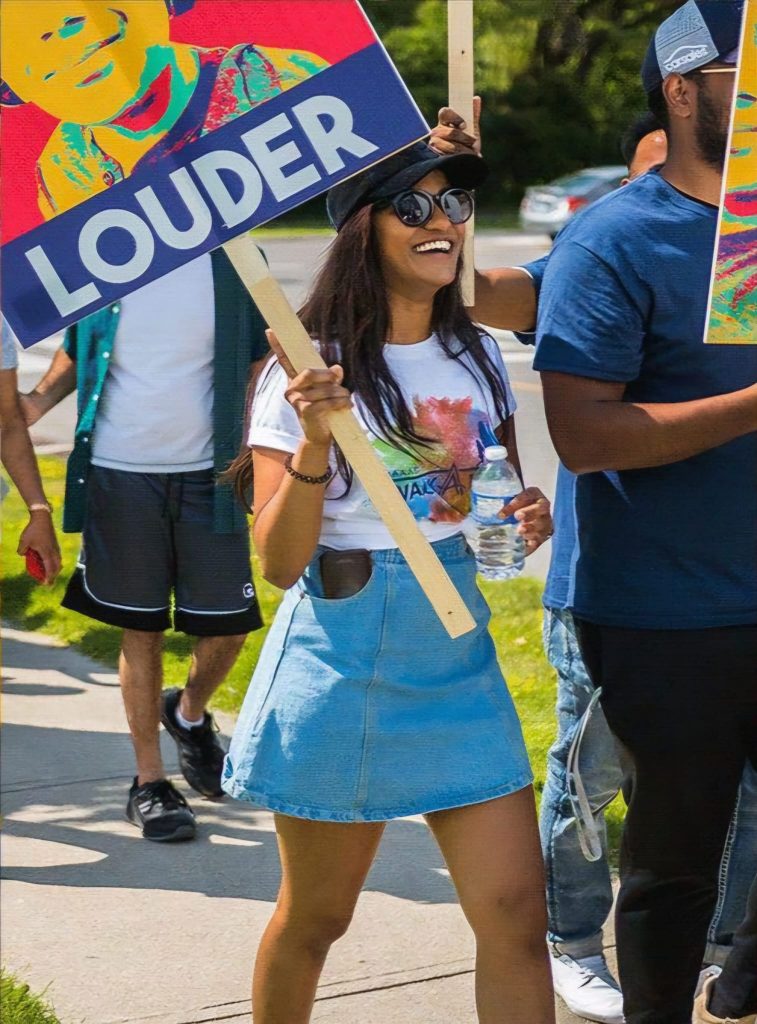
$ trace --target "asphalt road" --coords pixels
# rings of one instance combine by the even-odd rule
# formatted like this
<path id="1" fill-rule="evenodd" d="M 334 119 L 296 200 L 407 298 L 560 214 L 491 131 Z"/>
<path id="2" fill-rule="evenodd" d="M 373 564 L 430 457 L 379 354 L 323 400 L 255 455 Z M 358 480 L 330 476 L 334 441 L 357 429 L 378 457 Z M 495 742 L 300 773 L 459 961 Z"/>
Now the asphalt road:
<path id="1" fill-rule="evenodd" d="M 513 336 L 504 332 L 495 332 L 502 349 L 518 404 L 516 419 L 520 454 L 527 482 L 540 487 L 550 498 L 554 492 L 556 457 L 549 438 L 544 416 L 540 382 L 531 367 L 533 351 L 518 343 Z M 326 238 L 309 236 L 300 238 L 272 238 L 261 242 L 273 272 L 295 306 L 304 299 L 315 269 L 328 243 Z M 476 239 L 476 264 L 481 268 L 519 265 L 539 257 L 548 250 L 549 240 L 546 236 L 528 235 L 517 232 L 480 232 Z M 75 419 L 75 396 L 71 396 L 33 428 L 32 436 L 42 452 L 63 453 L 70 449 Z M 53 336 L 21 354 L 19 371 L 21 391 L 30 389 L 46 369 L 61 340 L 60 336 Z M 543 578 L 548 567 L 549 547 L 547 543 L 527 561 L 527 574 Z"/>

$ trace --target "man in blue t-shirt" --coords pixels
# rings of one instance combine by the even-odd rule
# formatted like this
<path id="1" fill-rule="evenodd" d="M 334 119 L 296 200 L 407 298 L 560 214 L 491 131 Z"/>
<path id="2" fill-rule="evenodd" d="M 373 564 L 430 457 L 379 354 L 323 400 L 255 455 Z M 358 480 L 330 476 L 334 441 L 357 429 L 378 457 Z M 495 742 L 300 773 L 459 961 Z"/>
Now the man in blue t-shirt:
<path id="1" fill-rule="evenodd" d="M 667 127 L 671 151 L 665 165 L 596 204 L 563 231 L 550 258 L 540 298 L 536 368 L 542 372 L 549 427 L 562 462 L 579 476 L 574 500 L 579 529 L 568 603 L 577 617 L 583 652 L 611 728 L 628 752 L 634 772 L 624 840 L 617 924 L 619 963 L 628 1024 L 681 1024 L 688 1021 L 717 888 L 717 872 L 741 774 L 748 759 L 757 765 L 757 473 L 757 347 L 705 347 L 703 338 L 742 9 L 738 0 L 691 0 L 658 30 L 644 64 L 643 77 L 651 108 Z"/>
<path id="2" fill-rule="evenodd" d="M 549 919 L 555 988 L 573 1012 L 592 1021 L 623 1021 L 621 995 L 602 956 L 602 927 L 613 900 L 608 866 L 603 846 L 602 808 L 613 798 L 621 782 L 621 772 L 603 714 L 596 709 L 583 729 L 582 717 L 594 691 L 583 662 L 568 601 L 574 590 L 572 579 L 576 533 L 574 506 L 575 475 L 560 467 L 555 505 L 555 536 L 545 595 L 545 650 L 558 675 L 558 736 L 551 750 L 541 810 L 541 829 L 547 876 Z M 734 932 L 741 919 L 753 871 L 757 821 L 753 822 L 757 799 L 757 770 L 747 765 L 733 823 L 722 858 L 717 906 L 710 925 L 705 963 L 723 963 L 730 952 Z M 475 315 L 480 321 L 509 330 L 532 319 L 548 256 L 520 268 L 503 268 L 477 273 Z M 666 159 L 666 138 L 652 113 L 638 119 L 626 134 L 622 149 L 630 172 L 625 184 Z M 477 141 L 454 110 L 443 108 L 431 142 L 444 153 L 477 151 Z M 581 732 L 580 769 L 591 815 L 577 812 L 575 796 L 569 797 L 569 763 L 577 733 Z M 708 968 L 700 974 L 700 984 L 720 969 Z M 523 332 L 517 336 L 526 344 L 533 344 L 534 335 Z M 595 848 L 589 861 L 581 851 L 588 842 Z M 579 845 L 578 822 L 582 823 L 583 842 Z M 577 762 L 570 771 L 577 777 Z M 523 277 L 524 269 L 534 282 Z"/>

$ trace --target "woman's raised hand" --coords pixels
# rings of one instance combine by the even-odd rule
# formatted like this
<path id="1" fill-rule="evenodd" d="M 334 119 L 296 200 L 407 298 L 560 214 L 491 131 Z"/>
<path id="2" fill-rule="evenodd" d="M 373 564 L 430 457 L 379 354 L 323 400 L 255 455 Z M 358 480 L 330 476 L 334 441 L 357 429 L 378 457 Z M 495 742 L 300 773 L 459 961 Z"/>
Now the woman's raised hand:
<path id="1" fill-rule="evenodd" d="M 285 354 L 274 333 L 268 329 L 266 333 L 271 348 L 291 381 L 284 395 L 297 413 L 307 441 L 311 444 L 325 447 L 331 445 L 332 435 L 328 419 L 331 412 L 352 407 L 350 392 L 342 386 L 344 374 L 341 366 L 335 365 L 325 369 L 309 369 L 297 374 Z"/>
<path id="2" fill-rule="evenodd" d="M 531 554 L 554 533 L 550 502 L 540 489 L 536 487 L 528 487 L 509 502 L 499 513 L 500 517 L 504 519 L 514 515 L 519 524 L 518 531 L 524 538 L 527 555 Z"/>

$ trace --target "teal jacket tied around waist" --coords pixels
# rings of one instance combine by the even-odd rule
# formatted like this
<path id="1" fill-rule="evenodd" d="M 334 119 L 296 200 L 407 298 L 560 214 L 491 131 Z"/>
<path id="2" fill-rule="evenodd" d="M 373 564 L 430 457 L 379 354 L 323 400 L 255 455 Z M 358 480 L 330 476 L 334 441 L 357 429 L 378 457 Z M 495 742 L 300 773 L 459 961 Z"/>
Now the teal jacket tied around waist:
<path id="1" fill-rule="evenodd" d="M 245 399 L 251 364 L 269 352 L 263 319 L 222 249 L 211 252 L 215 302 L 215 340 L 213 417 L 214 471 L 219 475 L 238 454 L 242 441 L 245 413 Z M 120 315 L 120 303 L 116 302 L 67 329 L 62 347 L 76 363 L 78 411 L 74 447 L 68 461 L 63 520 L 63 531 L 72 533 L 81 532 L 84 521 L 93 432 L 96 425 L 98 405 L 104 388 Z M 246 513 L 236 501 L 229 485 L 217 484 L 214 506 L 214 532 L 224 534 L 247 530 Z M 182 353 L 177 342 L 177 360 Z"/>

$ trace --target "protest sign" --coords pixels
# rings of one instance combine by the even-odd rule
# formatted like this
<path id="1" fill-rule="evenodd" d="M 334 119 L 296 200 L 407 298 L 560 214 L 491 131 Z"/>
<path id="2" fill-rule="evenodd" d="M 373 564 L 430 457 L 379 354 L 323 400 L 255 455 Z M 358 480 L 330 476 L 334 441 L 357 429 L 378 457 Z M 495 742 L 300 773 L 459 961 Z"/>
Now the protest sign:
<path id="1" fill-rule="evenodd" d="M 705 342 L 712 344 L 757 344 L 757 0 L 749 0 L 745 5 L 745 17 L 737 82 L 735 88 L 729 147 L 720 212 L 718 235 L 708 307 L 709 315 Z"/>
<path id="2" fill-rule="evenodd" d="M 448 0 L 447 7 L 448 29 L 448 72 L 449 106 L 464 119 L 471 134 L 474 129 L 474 106 L 473 0 Z M 466 307 L 473 307 L 475 303 L 474 285 L 475 277 L 474 232 L 474 218 L 467 222 L 463 256 L 463 272 L 461 282 L 462 297 Z"/>
<path id="3" fill-rule="evenodd" d="M 10 0 L 3 4 L 3 79 L 0 96 L 6 110 L 3 151 L 6 192 L 3 263 L 3 313 L 24 344 L 31 344 L 223 243 L 264 316 L 298 369 L 320 358 L 249 236 L 237 237 L 428 134 L 428 128 L 356 0 L 236 0 L 119 0 L 118 9 L 101 0 L 50 0 L 42 5 Z M 455 637 L 476 627 L 473 619 L 351 412 L 334 416 L 333 433 L 407 559 L 447 631 Z"/>
<path id="4" fill-rule="evenodd" d="M 120 0 L 115 7 L 105 0 L 4 0 L 2 7 L 2 143 L 3 215 L 2 312 L 26 347 L 255 226 L 264 223 L 428 134 L 424 121 L 356 0 Z"/>

